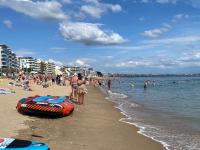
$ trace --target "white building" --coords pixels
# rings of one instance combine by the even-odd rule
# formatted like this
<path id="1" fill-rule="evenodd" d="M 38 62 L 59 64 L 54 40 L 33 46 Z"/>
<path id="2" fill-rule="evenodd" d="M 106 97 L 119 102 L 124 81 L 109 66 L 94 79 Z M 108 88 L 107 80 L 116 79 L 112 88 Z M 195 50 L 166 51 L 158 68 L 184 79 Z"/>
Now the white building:
<path id="1" fill-rule="evenodd" d="M 80 66 L 65 66 L 64 68 L 66 73 L 72 75 L 75 73 L 79 73 L 83 75 L 84 76 L 90 76 L 88 75 L 93 76 L 96 74 L 96 71 L 95 71 L 91 68 L 84 67 Z"/>
<path id="2" fill-rule="evenodd" d="M 39 59 L 37 59 L 30 57 L 19 57 L 21 58 L 17 58 L 19 59 L 20 69 L 26 71 L 30 72 L 31 73 L 42 73 L 51 74 L 55 74 L 55 64 L 53 62 L 43 61 Z"/>
<path id="3" fill-rule="evenodd" d="M 45 61 L 47 62 L 45 62 L 46 64 L 46 71 L 44 71 L 48 74 L 55 74 L 55 69 L 56 65 L 52 62 Z"/>
<path id="4" fill-rule="evenodd" d="M 40 73 L 41 71 L 41 64 L 42 66 L 41 62 L 43 62 L 39 59 L 36 59 L 35 61 L 35 65 L 32 71 L 36 73 Z"/>
<path id="5" fill-rule="evenodd" d="M 26 70 L 33 71 L 35 67 L 35 65 L 36 59 L 35 59 L 31 57 L 20 57 L 18 58 L 19 62 L 19 66 L 21 70 Z"/>
<path id="6" fill-rule="evenodd" d="M 6 45 L 2 44 L 1 46 L 0 44 L 0 69 L 1 69 L 0 71 L 4 73 L 9 73 L 16 72 L 18 69 L 18 65 L 16 55 L 14 52 L 12 52 L 10 48 Z"/>

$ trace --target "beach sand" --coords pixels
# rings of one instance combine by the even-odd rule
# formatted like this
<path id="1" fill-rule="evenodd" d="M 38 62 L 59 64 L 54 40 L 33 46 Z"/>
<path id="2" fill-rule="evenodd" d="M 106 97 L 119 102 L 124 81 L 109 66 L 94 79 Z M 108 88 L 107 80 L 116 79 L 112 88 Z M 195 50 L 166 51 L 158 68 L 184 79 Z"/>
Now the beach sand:
<path id="1" fill-rule="evenodd" d="M 54 119 L 46 118 L 30 117 L 19 114 L 15 109 L 16 103 L 19 99 L 19 98 L 37 94 L 40 95 L 46 95 L 48 94 L 64 96 L 69 94 L 70 88 L 65 86 L 66 87 L 52 86 L 49 88 L 44 89 L 38 86 L 33 86 L 34 91 L 30 92 L 23 91 L 20 87 L 16 87 L 12 88 L 17 92 L 14 94 L 0 95 L 1 102 L 1 106 L 4 110 L 0 109 L 0 116 L 4 123 L 3 125 L 0 125 L 0 136 L 10 136 L 23 139 L 40 141 L 48 144 L 51 150 L 66 150 L 70 149 L 79 150 L 164 150 L 163 146 L 159 143 L 154 141 L 151 139 L 137 133 L 138 129 L 134 126 L 119 121 L 123 116 L 118 109 L 114 108 L 114 104 L 104 99 L 104 96 L 96 89 L 92 87 L 89 87 L 88 92 L 86 96 L 84 105 L 75 105 L 75 109 L 73 113 L 69 116 L 61 118 Z M 19 134 L 16 136 L 16 130 L 19 130 Z M 6 116 L 2 114 L 6 114 Z"/>
<path id="2" fill-rule="evenodd" d="M 1 121 L 0 126 L 0 137 L 13 137 L 17 135 L 18 134 L 18 130 L 21 129 L 28 128 L 28 127 L 25 123 L 25 121 L 30 121 L 36 119 L 31 117 L 19 114 L 16 109 L 17 102 L 22 98 L 25 97 L 37 95 L 57 95 L 55 94 L 64 96 L 69 95 L 70 91 L 70 87 L 56 86 L 51 86 L 51 88 L 42 88 L 42 86 L 32 85 L 31 87 L 33 91 L 25 91 L 21 88 L 23 87 L 10 86 L 7 84 L 11 81 L 10 80 L 4 79 L 2 80 L 1 78 L 0 84 L 0 88 L 7 88 L 11 89 L 15 91 L 15 93 L 7 94 L 0 94 L 0 117 Z"/>

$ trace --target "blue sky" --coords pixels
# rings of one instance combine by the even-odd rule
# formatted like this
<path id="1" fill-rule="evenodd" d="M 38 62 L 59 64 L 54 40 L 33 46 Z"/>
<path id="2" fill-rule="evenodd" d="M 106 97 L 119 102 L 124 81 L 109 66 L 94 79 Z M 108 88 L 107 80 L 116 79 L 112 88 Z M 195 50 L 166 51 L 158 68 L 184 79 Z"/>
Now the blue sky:
<path id="1" fill-rule="evenodd" d="M 14 52 L 21 56 L 29 56 L 52 61 L 58 64 L 87 66 L 95 68 L 97 70 L 108 72 L 135 73 L 200 73 L 200 67 L 200 1 L 196 0 L 103 0 L 11 0 L 0 0 L 0 43 L 4 43 L 11 47 Z"/>

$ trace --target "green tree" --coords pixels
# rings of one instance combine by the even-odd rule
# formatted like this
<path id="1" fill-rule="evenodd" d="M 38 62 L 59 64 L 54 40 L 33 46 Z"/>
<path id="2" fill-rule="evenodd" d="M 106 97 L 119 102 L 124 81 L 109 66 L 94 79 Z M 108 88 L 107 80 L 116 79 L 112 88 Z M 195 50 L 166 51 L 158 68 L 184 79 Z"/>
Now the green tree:
<path id="1" fill-rule="evenodd" d="M 40 66 L 40 71 L 42 74 L 45 73 L 46 70 L 46 66 L 45 62 L 41 61 Z"/>

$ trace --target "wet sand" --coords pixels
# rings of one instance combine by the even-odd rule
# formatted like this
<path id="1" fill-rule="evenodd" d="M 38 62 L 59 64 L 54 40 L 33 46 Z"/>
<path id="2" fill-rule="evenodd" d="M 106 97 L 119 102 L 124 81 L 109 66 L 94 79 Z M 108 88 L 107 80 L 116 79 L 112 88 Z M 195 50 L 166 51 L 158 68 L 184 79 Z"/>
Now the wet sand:
<path id="1" fill-rule="evenodd" d="M 90 86 L 89 91 L 85 99 L 85 105 L 75 105 L 74 113 L 69 116 L 61 118 L 55 119 L 48 118 L 28 117 L 30 120 L 30 118 L 35 121 L 26 121 L 26 125 L 30 128 L 20 130 L 18 135 L 14 137 L 23 139 L 34 140 L 43 142 L 49 145 L 52 150 L 66 150 L 70 149 L 79 150 L 162 150 L 164 149 L 162 145 L 152 140 L 137 133 L 137 129 L 136 127 L 119 121 L 119 119 L 123 117 L 119 112 L 119 110 L 113 107 L 113 103 L 110 102 L 104 99 L 103 95 L 96 89 Z M 54 89 L 52 92 L 56 95 L 63 95 L 64 89 Z M 49 88 L 46 90 L 50 91 L 53 89 Z"/>

